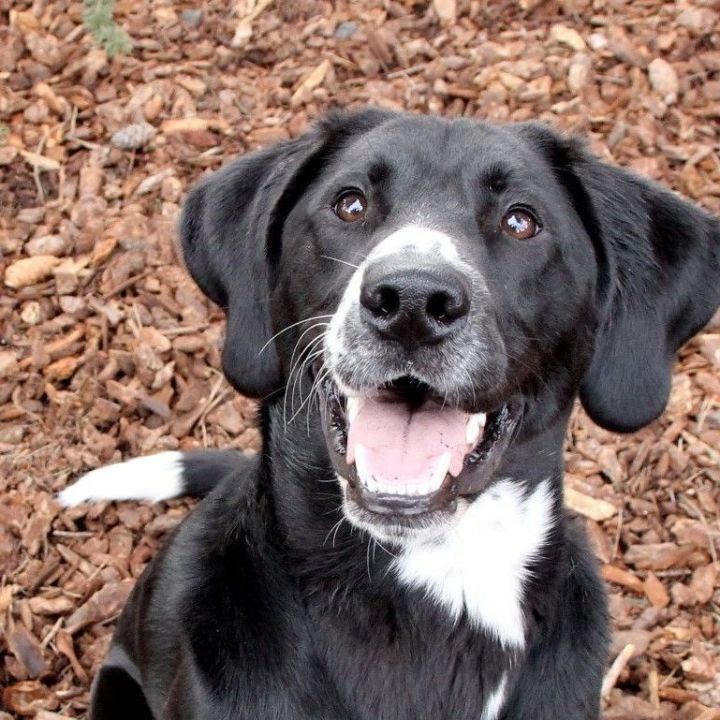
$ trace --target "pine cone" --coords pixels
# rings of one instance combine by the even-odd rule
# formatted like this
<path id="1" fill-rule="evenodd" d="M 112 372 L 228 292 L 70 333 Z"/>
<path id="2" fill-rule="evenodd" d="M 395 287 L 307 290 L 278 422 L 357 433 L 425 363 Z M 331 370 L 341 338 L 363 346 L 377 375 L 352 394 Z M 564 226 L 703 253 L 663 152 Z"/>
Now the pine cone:
<path id="1" fill-rule="evenodd" d="M 112 137 L 110 142 L 115 147 L 124 150 L 136 150 L 141 148 L 153 139 L 156 134 L 156 130 L 152 125 L 143 122 L 129 125 L 115 132 Z"/>

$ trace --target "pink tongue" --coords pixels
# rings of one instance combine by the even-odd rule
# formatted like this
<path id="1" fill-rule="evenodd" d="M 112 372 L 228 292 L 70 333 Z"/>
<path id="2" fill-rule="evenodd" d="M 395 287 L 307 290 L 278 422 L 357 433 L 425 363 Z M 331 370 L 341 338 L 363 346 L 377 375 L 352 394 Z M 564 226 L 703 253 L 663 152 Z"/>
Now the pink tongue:
<path id="1" fill-rule="evenodd" d="M 355 462 L 360 450 L 364 455 L 362 466 L 356 464 L 363 480 L 373 479 L 381 484 L 418 485 L 431 481 L 435 470 L 446 453 L 450 454 L 450 472 L 455 475 L 460 473 L 468 447 L 466 443 L 466 424 L 469 416 L 459 410 L 447 408 L 428 403 L 411 413 L 406 403 L 381 401 L 376 399 L 362 399 L 360 403 L 358 413 L 350 425 L 348 436 L 347 457 L 349 463 Z"/>

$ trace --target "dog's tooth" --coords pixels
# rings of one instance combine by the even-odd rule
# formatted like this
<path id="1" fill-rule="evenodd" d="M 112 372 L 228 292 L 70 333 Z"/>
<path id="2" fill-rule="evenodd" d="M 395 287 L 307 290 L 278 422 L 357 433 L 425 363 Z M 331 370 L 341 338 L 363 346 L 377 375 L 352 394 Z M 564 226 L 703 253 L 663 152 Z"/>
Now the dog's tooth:
<path id="1" fill-rule="evenodd" d="M 359 411 L 360 407 L 360 399 L 357 397 L 348 397 L 346 404 L 346 415 L 348 423 L 352 423 L 355 419 Z"/>
<path id="2" fill-rule="evenodd" d="M 356 444 L 354 450 L 354 458 L 357 476 L 363 484 L 367 484 L 372 478 L 368 471 L 367 462 L 367 450 L 362 444 Z"/>
<path id="3" fill-rule="evenodd" d="M 486 417 L 485 413 L 475 413 L 477 414 L 470 415 L 466 427 L 466 443 L 469 445 L 474 446 L 477 442 L 480 436 L 480 434 L 485 424 Z"/>
<path id="4" fill-rule="evenodd" d="M 432 478 L 431 482 L 434 489 L 440 488 L 449 470 L 451 462 L 451 455 L 449 452 L 444 454 L 440 457 L 433 470 Z"/>
<path id="5" fill-rule="evenodd" d="M 364 484 L 365 487 L 369 492 L 376 493 L 380 490 L 380 484 L 373 478 L 369 478 Z"/>

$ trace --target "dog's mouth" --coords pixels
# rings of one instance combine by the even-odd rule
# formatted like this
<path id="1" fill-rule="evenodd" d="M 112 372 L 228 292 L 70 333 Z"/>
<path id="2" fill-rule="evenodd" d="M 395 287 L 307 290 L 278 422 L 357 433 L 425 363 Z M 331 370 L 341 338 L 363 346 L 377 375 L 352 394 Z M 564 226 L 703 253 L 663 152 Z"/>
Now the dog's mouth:
<path id="1" fill-rule="evenodd" d="M 492 412 L 469 412 L 448 402 L 427 384 L 411 376 L 403 376 L 381 386 L 376 391 L 344 395 L 332 380 L 326 380 L 321 388 L 326 401 L 321 404 L 326 441 L 336 473 L 347 481 L 352 499 L 367 511 L 384 515 L 407 516 L 452 509 L 458 496 L 478 495 L 488 486 L 520 420 L 520 404 L 516 401 L 509 401 Z"/>

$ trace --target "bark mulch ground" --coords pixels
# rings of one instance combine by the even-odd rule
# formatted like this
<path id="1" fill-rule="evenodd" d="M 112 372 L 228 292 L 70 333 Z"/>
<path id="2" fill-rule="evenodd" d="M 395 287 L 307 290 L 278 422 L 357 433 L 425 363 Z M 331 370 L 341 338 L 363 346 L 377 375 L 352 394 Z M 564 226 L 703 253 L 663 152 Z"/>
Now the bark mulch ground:
<path id="1" fill-rule="evenodd" d="M 661 2 L 654 0 L 467 1 L 371 0 L 246 0 L 235 3 L 118 0 L 115 16 L 134 41 L 133 52 L 110 59 L 84 31 L 80 2 L 0 0 L 0 351 L 0 720 L 33 715 L 40 720 L 84 717 L 90 680 L 107 648 L 113 625 L 133 583 L 172 527 L 188 512 L 191 502 L 100 504 L 62 511 L 53 494 L 81 472 L 119 459 L 166 449 L 209 447 L 258 447 L 253 404 L 234 395 L 218 370 L 221 315 L 203 299 L 174 258 L 175 225 L 184 192 L 192 181 L 236 154 L 301 133 L 325 108 L 368 104 L 497 120 L 538 119 L 586 136 L 601 157 L 661 180 L 714 212 L 720 212 L 720 6 L 716 0 Z M 584 516 L 608 586 L 614 629 L 613 658 L 618 660 L 607 682 L 605 718 L 707 720 L 720 718 L 720 565 L 720 323 L 719 319 L 682 351 L 668 410 L 660 421 L 633 436 L 621 437 L 597 429 L 578 410 L 567 441 L 568 504 Z"/>

